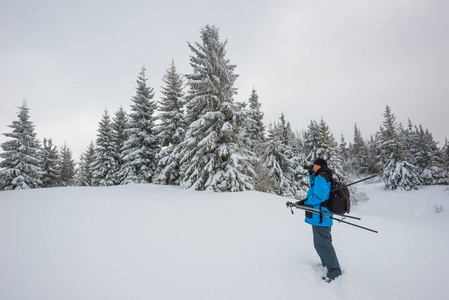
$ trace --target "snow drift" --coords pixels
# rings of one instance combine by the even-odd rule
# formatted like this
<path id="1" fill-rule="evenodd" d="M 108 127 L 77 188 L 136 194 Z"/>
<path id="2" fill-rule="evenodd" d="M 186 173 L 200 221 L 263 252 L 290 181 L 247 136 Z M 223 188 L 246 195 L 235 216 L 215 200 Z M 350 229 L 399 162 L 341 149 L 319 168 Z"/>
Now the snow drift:
<path id="1" fill-rule="evenodd" d="M 333 225 L 333 240 L 344 274 L 329 285 L 320 279 L 323 272 L 313 246 L 310 226 L 303 222 L 303 213 L 297 210 L 293 216 L 285 206 L 286 198 L 256 192 L 220 193 L 186 191 L 181 188 L 155 185 L 133 185 L 103 188 L 61 188 L 0 192 L 0 299 L 40 300 L 61 299 L 159 299 L 243 299 L 423 299 L 431 295 L 438 300 L 446 297 L 446 271 L 449 267 L 447 252 L 449 248 L 449 236 L 446 231 L 449 225 L 448 210 L 435 214 L 433 205 L 449 208 L 449 191 L 443 186 L 425 187 L 418 191 L 408 192 L 385 192 L 380 184 L 361 186 L 370 198 L 368 202 L 352 207 L 353 214 L 362 218 L 358 224 L 379 230 L 376 234 L 344 224 Z"/>

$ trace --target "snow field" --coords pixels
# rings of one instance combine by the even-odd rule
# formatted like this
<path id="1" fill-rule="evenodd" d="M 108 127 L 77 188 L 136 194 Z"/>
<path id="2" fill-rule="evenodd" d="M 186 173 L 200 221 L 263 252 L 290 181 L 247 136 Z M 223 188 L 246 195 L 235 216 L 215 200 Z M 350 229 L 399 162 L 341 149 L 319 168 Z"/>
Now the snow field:
<path id="1" fill-rule="evenodd" d="M 379 235 L 345 224 L 334 224 L 332 233 L 335 247 L 344 275 L 328 285 L 320 279 L 324 272 L 319 263 L 319 259 L 313 247 L 311 227 L 303 222 L 304 213 L 296 209 L 293 216 L 285 206 L 286 198 L 255 192 L 229 193 L 195 192 L 176 187 L 152 185 L 133 185 L 103 188 L 60 188 L 2 192 L 0 198 L 0 299 L 250 299 L 422 299 L 431 294 L 437 299 L 444 298 L 446 291 L 444 275 L 449 265 L 446 259 L 449 239 L 445 229 L 449 223 L 447 210 L 437 214 L 433 212 L 432 204 L 438 203 L 449 208 L 449 193 L 446 187 L 428 187 L 412 192 L 385 192 L 379 184 L 361 186 L 370 198 L 367 202 L 353 207 L 353 213 L 363 221 L 345 220 L 378 230 Z"/>

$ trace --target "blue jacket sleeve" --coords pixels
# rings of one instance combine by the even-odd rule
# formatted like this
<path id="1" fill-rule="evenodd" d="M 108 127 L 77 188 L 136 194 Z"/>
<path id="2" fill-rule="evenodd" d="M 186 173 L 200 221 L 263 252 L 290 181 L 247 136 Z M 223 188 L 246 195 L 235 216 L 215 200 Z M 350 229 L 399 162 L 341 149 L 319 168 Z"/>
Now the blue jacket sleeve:
<path id="1" fill-rule="evenodd" d="M 314 178 L 313 186 L 310 187 L 308 192 L 307 195 L 308 200 L 303 204 L 310 205 L 317 205 L 323 202 L 329 198 L 330 190 L 330 189 L 327 182 L 325 178 L 321 176 L 317 176 L 319 177 Z"/>
<path id="2" fill-rule="evenodd" d="M 309 188 L 306 196 L 307 200 L 313 193 L 313 188 L 315 180 L 315 175 L 313 172 L 310 176 L 309 174 Z"/>

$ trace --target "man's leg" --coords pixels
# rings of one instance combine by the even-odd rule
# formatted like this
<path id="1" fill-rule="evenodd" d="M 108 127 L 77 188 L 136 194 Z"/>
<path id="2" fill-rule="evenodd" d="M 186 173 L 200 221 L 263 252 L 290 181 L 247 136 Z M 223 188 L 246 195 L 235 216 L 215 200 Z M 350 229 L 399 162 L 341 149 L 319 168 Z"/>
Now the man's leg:
<path id="1" fill-rule="evenodd" d="M 330 279 L 334 279 L 340 275 L 341 275 L 341 269 L 337 258 L 336 253 L 332 244 L 331 227 L 312 226 L 313 230 L 314 246 L 317 252 L 321 259 L 322 264 L 327 267 L 328 272 L 327 275 Z"/>

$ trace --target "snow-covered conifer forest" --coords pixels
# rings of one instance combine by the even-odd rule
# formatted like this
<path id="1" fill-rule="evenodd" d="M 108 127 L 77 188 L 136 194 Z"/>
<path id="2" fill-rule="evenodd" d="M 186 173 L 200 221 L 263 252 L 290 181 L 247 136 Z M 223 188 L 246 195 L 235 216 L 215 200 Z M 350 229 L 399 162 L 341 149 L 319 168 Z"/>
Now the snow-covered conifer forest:
<path id="1" fill-rule="evenodd" d="M 307 171 L 302 167 L 318 158 L 325 158 L 337 176 L 346 181 L 370 174 L 380 174 L 386 190 L 415 190 L 424 185 L 448 184 L 449 162 L 449 141 L 438 147 L 430 132 L 421 124 L 400 124 L 387 104 L 379 131 L 371 134 L 369 139 L 365 139 L 355 123 L 354 136 L 348 141 L 342 136 L 339 143 L 324 119 L 312 120 L 307 128 L 293 129 L 283 113 L 276 122 L 264 124 L 263 99 L 259 99 L 256 89 L 245 99 L 236 99 L 237 91 L 234 84 L 238 77 L 234 72 L 236 66 L 229 61 L 226 50 L 227 41 L 221 41 L 217 27 L 208 25 L 201 29 L 201 39 L 188 45 L 191 51 L 190 62 L 192 69 L 190 74 L 179 74 L 174 61 L 168 63 L 168 68 L 163 78 L 162 97 L 155 100 L 154 90 L 144 68 L 138 73 L 135 95 L 130 101 L 129 111 L 123 108 L 112 114 L 106 109 L 98 125 L 97 135 L 76 163 L 68 145 L 57 148 L 50 136 L 38 141 L 29 107 L 25 101 L 19 109 L 17 117 L 9 126 L 12 130 L 3 134 L 10 139 L 1 145 L 0 160 L 0 190 L 9 190 L 65 186 L 107 186 L 134 183 L 154 183 L 166 185 L 179 185 L 188 189 L 216 191 L 235 191 L 256 190 L 298 199 L 303 198 L 308 187 Z M 353 201 L 364 196 L 354 193 Z"/>

